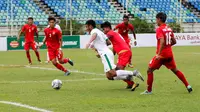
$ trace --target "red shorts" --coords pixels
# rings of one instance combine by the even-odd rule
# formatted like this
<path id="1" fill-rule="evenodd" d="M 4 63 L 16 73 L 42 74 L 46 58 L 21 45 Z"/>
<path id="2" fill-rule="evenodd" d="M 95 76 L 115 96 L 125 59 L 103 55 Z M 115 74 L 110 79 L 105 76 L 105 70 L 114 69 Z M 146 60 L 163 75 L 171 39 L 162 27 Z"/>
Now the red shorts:
<path id="1" fill-rule="evenodd" d="M 149 66 L 150 68 L 154 69 L 158 69 L 163 65 L 165 65 L 168 69 L 172 69 L 176 68 L 176 64 L 173 56 L 168 58 L 162 58 L 157 60 L 156 57 L 156 56 L 150 61 Z"/>
<path id="2" fill-rule="evenodd" d="M 32 50 L 37 50 L 37 46 L 35 42 L 25 42 L 24 47 L 25 50 L 30 50 L 28 49 L 32 48 Z"/>
<path id="3" fill-rule="evenodd" d="M 132 55 L 131 51 L 125 51 L 127 52 L 120 53 L 118 56 L 118 60 L 117 65 L 120 66 L 126 67 L 127 63 L 128 65 L 130 60 L 132 56 Z"/>
<path id="4" fill-rule="evenodd" d="M 54 59 L 58 59 L 59 60 L 63 58 L 63 54 L 62 50 L 56 49 L 58 50 L 48 50 L 49 59 L 50 61 Z"/>

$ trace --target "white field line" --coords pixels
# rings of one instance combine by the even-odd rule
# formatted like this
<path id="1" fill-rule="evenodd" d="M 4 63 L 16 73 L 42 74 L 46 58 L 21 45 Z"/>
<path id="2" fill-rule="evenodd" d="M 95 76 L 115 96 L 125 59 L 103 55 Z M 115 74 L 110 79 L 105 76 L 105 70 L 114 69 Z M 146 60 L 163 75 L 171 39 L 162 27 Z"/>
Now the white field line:
<path id="1" fill-rule="evenodd" d="M 28 108 L 26 109 L 34 110 L 40 112 L 54 112 L 49 110 L 39 108 L 37 107 L 30 106 L 28 105 L 15 102 L 4 101 L 0 101 L 0 103 L 4 104 L 13 105 L 19 107 Z"/>
<path id="2" fill-rule="evenodd" d="M 29 83 L 51 83 L 51 81 L 49 80 L 44 80 L 42 81 L 1 81 L 0 84 L 5 84 L 9 83 L 12 84 L 16 84 Z M 85 79 L 71 80 L 62 80 L 62 82 L 73 82 L 86 81 L 92 81 L 103 80 L 107 80 L 104 78 L 92 78 L 90 79 Z"/>
<path id="3" fill-rule="evenodd" d="M 200 53 L 194 52 L 195 53 L 191 53 L 193 54 L 200 55 Z"/>
<path id="4" fill-rule="evenodd" d="M 23 67 L 28 68 L 35 69 L 48 70 L 59 71 L 58 69 L 54 68 L 38 67 L 34 66 L 22 65 L 8 65 L 0 64 L 0 67 Z M 91 72 L 88 72 L 76 70 L 70 70 L 70 72 L 83 74 L 94 75 L 98 75 L 105 76 L 105 74 L 99 74 Z"/>

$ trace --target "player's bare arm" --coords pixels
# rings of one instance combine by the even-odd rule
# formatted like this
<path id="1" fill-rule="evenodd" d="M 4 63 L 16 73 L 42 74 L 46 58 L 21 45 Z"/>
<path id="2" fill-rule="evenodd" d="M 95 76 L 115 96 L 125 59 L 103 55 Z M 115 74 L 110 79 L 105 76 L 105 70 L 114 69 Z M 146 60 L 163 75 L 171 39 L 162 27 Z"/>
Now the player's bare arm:
<path id="1" fill-rule="evenodd" d="M 134 39 L 134 44 L 136 47 L 137 43 L 136 39 L 136 35 L 133 29 L 132 31 Z"/>
<path id="2" fill-rule="evenodd" d="M 89 48 L 90 47 L 92 42 L 96 39 L 97 35 L 98 34 L 94 33 L 91 38 L 89 42 L 88 43 L 87 45 L 86 43 L 86 48 Z"/>
<path id="3" fill-rule="evenodd" d="M 35 32 L 35 33 L 37 40 L 38 45 L 39 43 L 39 37 L 38 32 Z"/>
<path id="4" fill-rule="evenodd" d="M 60 46 L 59 50 L 63 50 L 61 49 L 62 47 L 63 40 L 61 39 L 59 40 Z"/>
<path id="5" fill-rule="evenodd" d="M 171 46 L 175 45 L 177 43 L 175 38 L 173 36 L 171 39 Z"/>
<path id="6" fill-rule="evenodd" d="M 23 33 L 21 29 L 17 38 L 17 40 L 18 42 L 22 33 Z"/>
<path id="7" fill-rule="evenodd" d="M 111 45 L 111 42 L 108 38 L 106 41 L 107 46 Z"/>
<path id="8" fill-rule="evenodd" d="M 39 47 L 43 46 L 46 42 L 46 35 L 43 40 L 42 44 L 39 44 L 38 47 Z"/>
<path id="9" fill-rule="evenodd" d="M 162 57 L 160 55 L 165 45 L 165 41 L 164 38 L 160 38 L 159 40 L 160 42 L 160 46 L 157 56 L 156 54 L 156 59 L 160 59 Z"/>

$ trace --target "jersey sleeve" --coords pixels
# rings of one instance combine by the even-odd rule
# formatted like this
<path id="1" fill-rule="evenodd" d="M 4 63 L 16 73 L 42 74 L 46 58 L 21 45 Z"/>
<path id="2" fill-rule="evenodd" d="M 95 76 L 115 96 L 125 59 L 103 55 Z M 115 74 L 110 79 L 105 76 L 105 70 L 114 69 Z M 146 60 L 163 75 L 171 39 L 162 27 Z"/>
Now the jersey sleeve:
<path id="1" fill-rule="evenodd" d="M 21 30 L 23 33 L 25 31 L 26 27 L 25 25 L 24 25 Z"/>
<path id="2" fill-rule="evenodd" d="M 156 31 L 156 35 L 157 39 L 165 38 L 164 37 L 164 35 L 161 29 L 159 27 Z"/>
<path id="3" fill-rule="evenodd" d="M 121 25 L 122 24 L 119 24 L 115 26 L 115 29 L 119 29 Z"/>
<path id="4" fill-rule="evenodd" d="M 129 24 L 129 29 L 132 31 L 134 31 L 134 26 L 131 24 Z"/>

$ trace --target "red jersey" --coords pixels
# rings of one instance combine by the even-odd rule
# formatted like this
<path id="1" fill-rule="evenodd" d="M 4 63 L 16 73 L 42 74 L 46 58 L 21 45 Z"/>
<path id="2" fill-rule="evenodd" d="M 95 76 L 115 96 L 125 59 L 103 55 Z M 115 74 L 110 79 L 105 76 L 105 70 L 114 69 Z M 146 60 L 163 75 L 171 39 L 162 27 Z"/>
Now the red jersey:
<path id="1" fill-rule="evenodd" d="M 39 31 L 37 31 L 37 26 L 33 24 L 32 25 L 26 24 L 22 27 L 22 32 L 26 33 L 25 34 L 25 41 L 26 43 L 30 42 L 34 42 L 34 34 Z"/>
<path id="2" fill-rule="evenodd" d="M 48 49 L 56 50 L 60 48 L 60 39 L 62 38 L 62 34 L 61 33 L 58 29 L 54 28 L 53 29 L 49 28 L 46 28 L 44 31 L 46 38 L 46 44 Z"/>
<path id="3" fill-rule="evenodd" d="M 174 35 L 172 29 L 165 24 L 163 24 L 157 28 L 156 31 L 157 45 L 157 49 L 156 54 L 157 54 L 160 48 L 160 39 L 163 38 L 164 38 L 164 46 L 163 50 L 162 50 L 160 55 L 163 57 L 169 57 L 173 56 L 171 45 L 171 38 L 174 38 Z"/>
<path id="4" fill-rule="evenodd" d="M 118 54 L 123 50 L 130 50 L 129 46 L 128 46 L 123 38 L 119 33 L 115 32 L 112 30 L 111 30 L 106 34 L 110 41 L 112 42 L 114 51 Z"/>
<path id="5" fill-rule="evenodd" d="M 117 29 L 118 29 L 118 33 L 126 40 L 129 39 L 128 36 L 128 34 L 129 30 L 133 31 L 134 29 L 133 25 L 129 23 L 128 25 L 123 24 L 125 23 L 121 23 L 119 24 L 114 28 Z"/>

